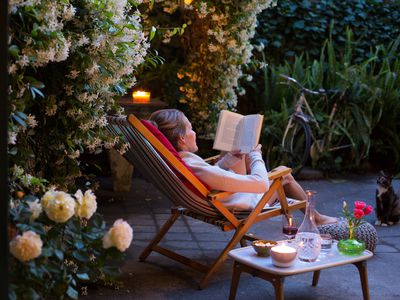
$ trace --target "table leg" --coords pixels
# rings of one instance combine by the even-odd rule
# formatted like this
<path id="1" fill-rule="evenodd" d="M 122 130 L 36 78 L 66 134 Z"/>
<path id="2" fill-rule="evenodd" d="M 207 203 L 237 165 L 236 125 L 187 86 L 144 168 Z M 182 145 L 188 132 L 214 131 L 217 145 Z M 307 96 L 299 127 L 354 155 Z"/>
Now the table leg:
<path id="1" fill-rule="evenodd" d="M 313 276 L 312 282 L 312 286 L 317 286 L 318 282 L 319 282 L 320 274 L 320 270 L 316 270 L 318 271 L 314 271 Z"/>
<path id="2" fill-rule="evenodd" d="M 229 296 L 229 300 L 234 300 L 236 295 L 238 285 L 241 273 L 240 264 L 241 263 L 235 262 L 234 265 L 232 277 L 231 284 L 230 292 Z"/>
<path id="3" fill-rule="evenodd" d="M 270 280 L 274 287 L 275 291 L 275 299 L 278 300 L 284 300 L 284 291 L 283 287 L 284 279 L 283 277 L 276 277 L 271 280 Z"/>
<path id="4" fill-rule="evenodd" d="M 357 268 L 359 272 L 361 283 L 362 287 L 363 297 L 364 300 L 368 300 L 370 299 L 369 292 L 368 280 L 367 267 L 367 263 L 364 259 L 364 261 L 353 263 Z"/>

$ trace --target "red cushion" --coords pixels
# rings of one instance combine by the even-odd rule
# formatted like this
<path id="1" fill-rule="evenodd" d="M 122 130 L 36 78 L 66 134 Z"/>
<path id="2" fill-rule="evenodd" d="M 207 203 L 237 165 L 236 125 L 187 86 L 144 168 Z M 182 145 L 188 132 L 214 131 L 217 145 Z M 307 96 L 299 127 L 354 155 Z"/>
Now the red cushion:
<path id="1" fill-rule="evenodd" d="M 167 149 L 169 151 L 187 168 L 189 172 L 193 174 L 208 190 L 210 190 L 209 186 L 199 179 L 190 168 L 182 159 L 177 151 L 174 147 L 161 131 L 150 122 L 146 120 L 141 120 L 141 123 L 160 141 Z M 172 169 L 176 176 L 185 184 L 186 188 L 187 187 L 193 192 L 197 195 L 203 197 L 199 190 L 185 177 L 179 172 L 173 168 Z"/>

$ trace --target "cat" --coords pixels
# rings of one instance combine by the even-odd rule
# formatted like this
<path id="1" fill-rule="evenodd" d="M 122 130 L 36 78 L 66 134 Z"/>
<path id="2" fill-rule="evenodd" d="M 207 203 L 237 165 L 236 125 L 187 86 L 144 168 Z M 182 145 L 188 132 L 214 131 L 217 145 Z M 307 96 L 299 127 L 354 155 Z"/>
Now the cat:
<path id="1" fill-rule="evenodd" d="M 392 225 L 400 221 L 400 198 L 395 192 L 392 185 L 392 181 L 393 177 L 384 173 L 382 170 L 379 175 L 377 180 L 376 199 L 376 206 L 375 210 L 377 221 L 376 219 L 375 225 L 379 225 L 384 226 Z"/>

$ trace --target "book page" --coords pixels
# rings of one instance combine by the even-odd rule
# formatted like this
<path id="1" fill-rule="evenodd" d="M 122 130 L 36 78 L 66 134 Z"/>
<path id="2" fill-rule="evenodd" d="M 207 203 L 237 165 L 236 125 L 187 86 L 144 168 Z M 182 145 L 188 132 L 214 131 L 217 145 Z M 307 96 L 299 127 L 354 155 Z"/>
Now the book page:
<path id="1" fill-rule="evenodd" d="M 253 147 L 255 147 L 258 143 L 261 131 L 263 116 L 258 114 L 256 115 L 248 115 L 243 118 L 243 124 L 241 130 L 241 137 L 239 146 L 241 153 L 249 153 Z"/>
<path id="2" fill-rule="evenodd" d="M 226 151 L 231 151 L 238 150 L 238 146 L 234 146 L 238 144 L 239 136 L 240 120 L 243 119 L 243 116 L 237 113 L 231 112 L 226 110 L 222 110 L 220 114 L 215 138 L 213 148 L 217 150 Z"/>

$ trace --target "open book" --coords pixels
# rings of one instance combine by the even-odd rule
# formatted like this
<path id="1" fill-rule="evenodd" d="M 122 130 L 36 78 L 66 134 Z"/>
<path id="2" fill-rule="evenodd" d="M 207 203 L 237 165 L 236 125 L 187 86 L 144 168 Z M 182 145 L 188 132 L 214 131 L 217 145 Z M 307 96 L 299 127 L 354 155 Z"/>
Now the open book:
<path id="1" fill-rule="evenodd" d="M 259 139 L 263 120 L 263 116 L 258 114 L 243 116 L 243 115 L 225 110 L 222 110 L 220 114 L 215 138 L 213 148 L 217 150 L 226 151 L 239 151 L 242 153 L 249 153 L 253 147 L 257 146 Z"/>

